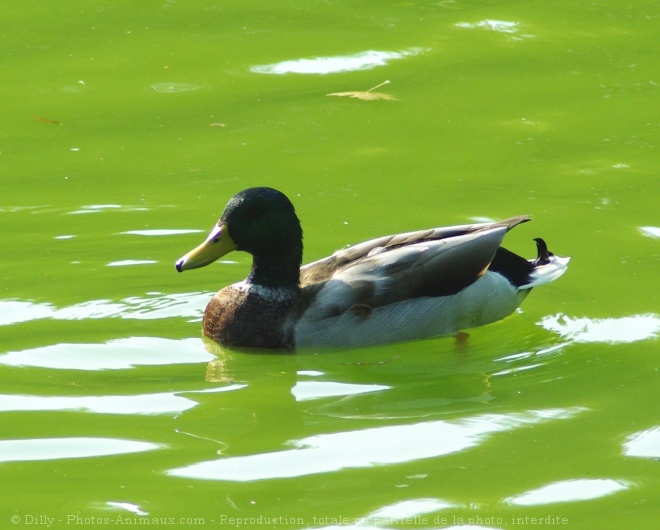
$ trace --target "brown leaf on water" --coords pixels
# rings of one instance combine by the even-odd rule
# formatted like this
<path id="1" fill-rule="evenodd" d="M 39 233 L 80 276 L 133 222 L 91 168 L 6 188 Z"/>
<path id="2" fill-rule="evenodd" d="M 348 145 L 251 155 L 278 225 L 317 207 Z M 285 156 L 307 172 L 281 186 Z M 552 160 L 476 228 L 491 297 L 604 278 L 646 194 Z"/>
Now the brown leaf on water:
<path id="1" fill-rule="evenodd" d="M 389 100 L 394 101 L 398 100 L 392 95 L 380 92 L 374 92 L 374 90 L 391 82 L 387 80 L 382 83 L 371 88 L 365 91 L 350 91 L 331 93 L 327 94 L 327 96 L 334 96 L 355 98 L 367 101 L 378 100 Z"/>
<path id="2" fill-rule="evenodd" d="M 335 96 L 356 98 L 367 101 L 372 100 L 398 100 L 394 96 L 385 93 L 362 91 L 345 91 L 347 92 L 330 93 L 326 95 L 331 96 Z"/>
<path id="3" fill-rule="evenodd" d="M 34 118 L 35 119 L 42 122 L 57 125 L 61 125 L 61 122 L 47 118 L 41 116 L 35 115 Z"/>

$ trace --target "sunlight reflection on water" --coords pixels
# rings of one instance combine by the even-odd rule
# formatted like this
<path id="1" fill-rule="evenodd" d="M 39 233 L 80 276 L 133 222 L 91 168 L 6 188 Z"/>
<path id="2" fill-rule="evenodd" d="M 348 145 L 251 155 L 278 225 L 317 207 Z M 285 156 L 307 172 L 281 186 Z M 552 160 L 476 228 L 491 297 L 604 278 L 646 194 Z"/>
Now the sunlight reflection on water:
<path id="1" fill-rule="evenodd" d="M 188 92 L 197 90 L 201 88 L 200 86 L 189 83 L 175 82 L 161 82 L 149 86 L 155 91 L 161 93 L 171 94 L 176 93 Z"/>
<path id="2" fill-rule="evenodd" d="M 462 451 L 480 444 L 491 434 L 516 429 L 528 425 L 554 419 L 569 419 L 586 409 L 578 407 L 563 409 L 534 410 L 521 413 L 480 415 L 457 421 L 433 421 L 414 424 L 371 428 L 356 431 L 317 435 L 289 442 L 296 448 L 284 451 L 226 458 L 198 463 L 168 471 L 168 475 L 200 479 L 245 482 L 268 479 L 298 477 L 312 474 L 334 472 L 347 468 L 361 468 L 393 463 L 399 463 L 441 456 Z"/>
<path id="3" fill-rule="evenodd" d="M 574 342 L 588 343 L 589 342 L 626 343 L 655 338 L 660 334 L 660 317 L 655 314 L 643 314 L 617 318 L 596 319 L 571 317 L 561 314 L 551 316 L 547 316 L 540 322 L 541 326 L 550 331 L 557 333 L 564 338 Z"/>
<path id="4" fill-rule="evenodd" d="M 152 337 L 130 337 L 121 339 L 115 339 L 102 343 L 83 344 L 77 343 L 63 343 L 19 351 L 10 352 L 0 355 L 0 364 L 15 366 L 29 366 L 56 369 L 87 370 L 88 371 L 126 369 L 141 365 L 164 365 L 208 362 L 216 357 L 203 350 L 199 337 L 177 340 Z"/>
<path id="5" fill-rule="evenodd" d="M 174 392 L 165 392 L 149 394 L 124 395 L 82 396 L 41 396 L 6 394 L 0 394 L 0 411 L 78 411 L 102 414 L 132 414 L 145 415 L 183 412 L 197 406 L 198 402 L 180 395 L 180 394 L 215 393 L 239 390 L 247 386 L 242 384 L 231 384 L 229 385 L 201 390 L 194 390 Z"/>
<path id="6" fill-rule="evenodd" d="M 303 74 L 325 74 L 372 69 L 379 66 L 384 66 L 390 61 L 420 54 L 427 50 L 423 48 L 412 48 L 402 51 L 379 51 L 371 50 L 344 56 L 319 57 L 308 59 L 297 59 L 271 64 L 254 66 L 250 68 L 253 73 L 282 75 L 290 73 Z"/>
<path id="7" fill-rule="evenodd" d="M 333 382 L 313 381 L 300 381 L 295 384 L 291 392 L 298 402 L 319 399 L 327 397 L 355 395 L 390 389 L 390 386 L 373 384 L 368 385 L 362 384 L 353 384 Z"/>
<path id="8" fill-rule="evenodd" d="M 659 227 L 649 226 L 641 226 L 643 227 L 639 227 L 640 232 L 647 237 L 660 238 L 660 229 Z"/>
<path id="9" fill-rule="evenodd" d="M 639 432 L 629 436 L 625 441 L 623 445 L 625 455 L 630 456 L 660 459 L 660 425 L 647 430 Z"/>
<path id="10" fill-rule="evenodd" d="M 0 300 L 0 326 L 46 318 L 52 318 L 58 320 L 80 320 L 116 317 L 126 319 L 157 319 L 177 317 L 190 317 L 191 321 L 201 320 L 205 306 L 213 293 L 205 292 L 166 294 L 156 292 L 144 297 L 130 297 L 118 301 L 104 300 L 92 300 L 61 308 L 57 308 L 49 303 L 34 303 L 29 301 L 13 300 Z"/>
<path id="11" fill-rule="evenodd" d="M 150 394 L 118 396 L 107 395 L 101 396 L 36 396 L 14 395 L 0 395 L 0 411 L 82 411 L 103 414 L 156 414 L 178 412 L 182 412 L 194 407 L 198 403 L 168 392 Z"/>
<path id="12" fill-rule="evenodd" d="M 604 497 L 630 488 L 632 484 L 628 481 L 605 478 L 599 479 L 584 479 L 568 480 L 552 483 L 507 499 L 507 503 L 520 506 L 528 506 L 588 500 Z"/>
<path id="13" fill-rule="evenodd" d="M 50 460 L 55 460 L 71 458 L 81 458 L 124 454 L 148 451 L 163 447 L 159 444 L 138 441 L 109 438 L 77 437 L 68 437 L 64 438 L 29 439 L 11 440 L 0 440 L 0 462 Z"/>

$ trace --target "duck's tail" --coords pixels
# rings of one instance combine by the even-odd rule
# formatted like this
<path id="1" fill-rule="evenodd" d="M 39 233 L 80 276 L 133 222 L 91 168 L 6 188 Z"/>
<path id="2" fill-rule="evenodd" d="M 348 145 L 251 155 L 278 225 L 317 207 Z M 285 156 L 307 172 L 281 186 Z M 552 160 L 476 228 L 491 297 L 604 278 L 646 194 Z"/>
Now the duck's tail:
<path id="1" fill-rule="evenodd" d="M 538 257 L 534 260 L 529 261 L 532 268 L 528 276 L 528 281 L 517 288 L 521 289 L 529 289 L 552 282 L 561 276 L 566 272 L 570 258 L 557 256 L 548 250 L 547 246 L 544 240 L 540 238 L 533 239 L 537 245 Z"/>
<path id="2" fill-rule="evenodd" d="M 537 238 L 536 240 L 538 254 L 535 260 L 527 260 L 513 253 L 502 247 L 499 248 L 489 268 L 490 271 L 496 272 L 507 278 L 510 283 L 519 291 L 528 291 L 534 287 L 548 283 L 560 277 L 566 271 L 570 258 L 559 257 L 548 251 L 547 246 L 544 240 Z"/>

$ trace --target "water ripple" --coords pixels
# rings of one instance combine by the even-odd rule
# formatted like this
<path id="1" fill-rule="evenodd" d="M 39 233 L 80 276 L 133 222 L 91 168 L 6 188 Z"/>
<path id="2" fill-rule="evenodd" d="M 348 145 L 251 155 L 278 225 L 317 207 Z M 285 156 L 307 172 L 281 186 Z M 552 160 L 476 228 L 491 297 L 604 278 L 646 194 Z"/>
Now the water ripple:
<path id="1" fill-rule="evenodd" d="M 80 411 L 100 414 L 141 415 L 146 415 L 170 413 L 180 413 L 197 406 L 199 402 L 177 395 L 183 393 L 189 394 L 227 392 L 245 388 L 245 384 L 231 384 L 223 386 L 200 390 L 191 390 L 175 392 L 165 392 L 149 394 L 127 395 L 79 396 L 46 396 L 24 395 L 0 394 L 0 412 L 17 411 Z"/>
<path id="2" fill-rule="evenodd" d="M 660 459 L 660 425 L 647 430 L 635 433 L 629 436 L 625 441 L 623 445 L 625 456 L 642 457 Z"/>
<path id="3" fill-rule="evenodd" d="M 353 384 L 333 382 L 309 381 L 296 382 L 291 391 L 297 402 L 324 398 L 328 397 L 345 396 L 376 392 L 389 389 L 389 386 L 374 384 Z"/>
<path id="4" fill-rule="evenodd" d="M 456 27 L 467 28 L 480 28 L 501 33 L 513 34 L 518 32 L 519 28 L 519 23 L 517 22 L 488 19 L 486 19 L 475 23 L 463 22 L 455 24 Z"/>
<path id="5" fill-rule="evenodd" d="M 571 317 L 561 314 L 546 317 L 540 322 L 541 326 L 550 331 L 557 333 L 567 340 L 583 343 L 599 342 L 608 343 L 627 343 L 656 338 L 660 333 L 660 317 L 655 314 L 643 314 L 617 318 L 591 319 L 586 317 L 578 318 Z"/>
<path id="6" fill-rule="evenodd" d="M 197 406 L 196 402 L 176 395 L 172 393 L 155 393 L 153 394 L 114 396 L 110 395 L 102 396 L 35 396 L 0 394 L 0 411 L 4 412 L 11 411 L 80 411 L 104 414 L 156 414 L 182 412 Z"/>
<path id="7" fill-rule="evenodd" d="M 151 88 L 155 91 L 161 93 L 165 93 L 169 94 L 176 93 L 188 92 L 198 90 L 200 86 L 188 83 L 174 82 L 162 82 L 151 85 Z"/>
<path id="8" fill-rule="evenodd" d="M 627 481 L 608 478 L 598 479 L 578 479 L 555 482 L 510 498 L 505 500 L 506 503 L 521 506 L 531 506 L 596 499 L 629 489 L 633 484 Z"/>
<path id="9" fill-rule="evenodd" d="M 37 303 L 19 300 L 0 300 L 0 326 L 46 318 L 50 318 L 58 320 L 80 320 L 106 318 L 117 318 L 146 320 L 179 317 L 187 317 L 192 320 L 200 320 L 203 314 L 204 309 L 212 293 L 208 292 L 202 292 L 167 294 L 154 292 L 144 297 L 130 297 L 117 301 L 103 299 L 86 301 L 66 307 L 58 308 L 49 303 Z"/>
<path id="10" fill-rule="evenodd" d="M 105 343 L 61 343 L 30 349 L 10 352 L 0 355 L 0 364 L 15 366 L 29 366 L 54 369 L 85 370 L 89 371 L 126 369 L 141 365 L 167 365 L 208 362 L 216 357 L 203 350 L 199 338 L 193 338 L 177 340 L 152 337 L 132 337 L 112 340 Z"/>
<path id="11" fill-rule="evenodd" d="M 350 55 L 296 59 L 272 64 L 252 66 L 250 70 L 255 73 L 281 75 L 290 73 L 303 74 L 325 74 L 372 69 L 379 66 L 384 66 L 390 61 L 420 54 L 428 50 L 415 47 L 400 51 L 382 51 L 370 50 Z"/>
<path id="12" fill-rule="evenodd" d="M 73 458 L 83 458 L 142 452 L 157 449 L 164 446 L 147 442 L 110 438 L 80 437 L 65 437 L 63 438 L 30 439 L 0 440 L 0 462 L 54 460 Z"/>
<path id="13" fill-rule="evenodd" d="M 289 442 L 296 448 L 290 450 L 218 459 L 169 470 L 168 475 L 200 479 L 245 482 L 277 478 L 289 478 L 336 471 L 348 468 L 367 468 L 376 465 L 400 463 L 441 456 L 465 450 L 481 444 L 490 435 L 549 420 L 571 418 L 585 409 L 577 407 L 563 409 L 547 409 L 508 414 L 485 414 L 457 421 L 435 421 L 412 424 L 370 428 L 356 431 L 317 435 Z"/>
<path id="14" fill-rule="evenodd" d="M 639 231 L 644 235 L 648 237 L 655 238 L 660 238 L 660 227 L 650 226 L 641 226 L 640 228 L 639 226 Z"/>

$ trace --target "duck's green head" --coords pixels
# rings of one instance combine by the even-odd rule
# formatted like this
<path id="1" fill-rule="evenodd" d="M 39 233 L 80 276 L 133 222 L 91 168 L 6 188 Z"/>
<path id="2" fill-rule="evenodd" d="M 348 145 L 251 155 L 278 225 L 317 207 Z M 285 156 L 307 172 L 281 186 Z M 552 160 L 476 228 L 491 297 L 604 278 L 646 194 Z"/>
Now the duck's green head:
<path id="1" fill-rule="evenodd" d="M 244 190 L 235 195 L 228 203 L 217 225 L 202 244 L 184 256 L 176 262 L 176 268 L 179 272 L 205 266 L 234 250 L 240 250 L 252 254 L 254 258 L 253 274 L 256 266 L 263 267 L 274 266 L 286 262 L 291 270 L 295 269 L 297 276 L 302 258 L 302 230 L 293 205 L 284 194 L 272 188 L 259 187 Z"/>

